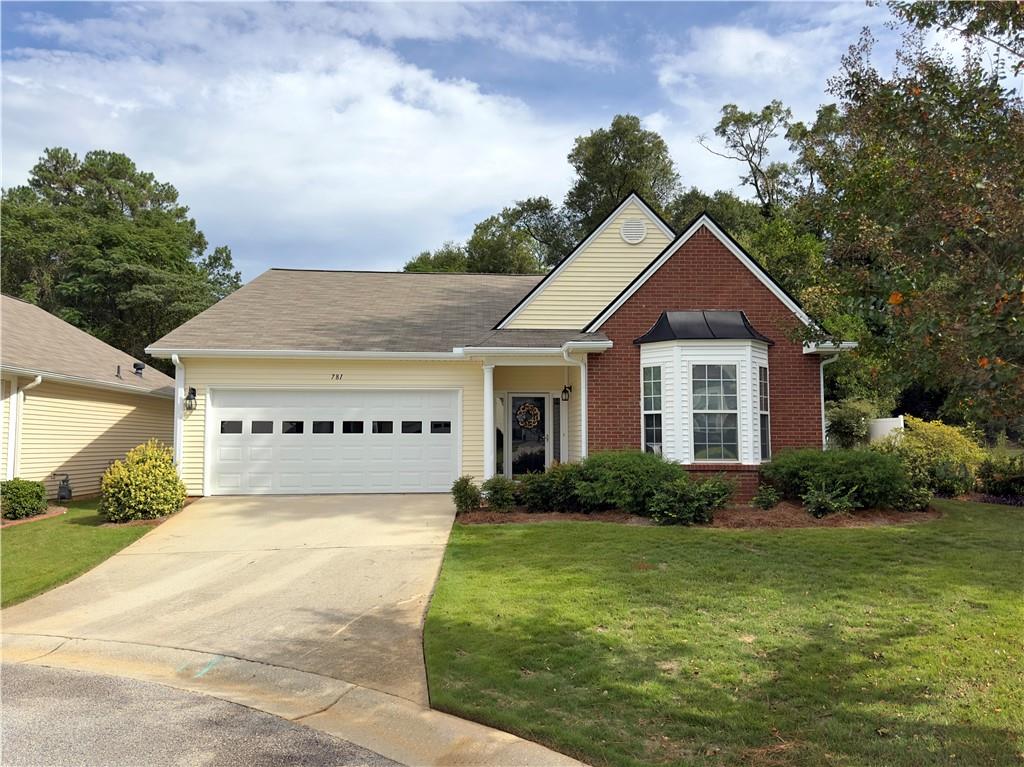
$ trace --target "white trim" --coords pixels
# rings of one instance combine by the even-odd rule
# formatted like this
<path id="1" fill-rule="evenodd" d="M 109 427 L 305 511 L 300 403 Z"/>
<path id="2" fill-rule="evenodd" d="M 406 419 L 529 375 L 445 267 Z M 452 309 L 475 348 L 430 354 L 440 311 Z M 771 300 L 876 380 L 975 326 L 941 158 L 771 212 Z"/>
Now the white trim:
<path id="1" fill-rule="evenodd" d="M 548 283 L 556 277 L 576 259 L 580 253 L 584 251 L 594 239 L 601 235 L 615 218 L 631 203 L 637 204 L 666 236 L 671 239 L 675 236 L 674 232 L 664 224 L 661 220 L 643 201 L 636 193 L 631 193 L 613 212 L 609 214 L 599 226 L 548 274 L 544 278 L 518 306 L 497 325 L 497 329 L 503 329 L 534 301 L 543 291 Z"/>
<path id="2" fill-rule="evenodd" d="M 463 469 L 463 458 L 462 454 L 464 421 L 462 409 L 463 395 L 463 388 L 454 386 L 421 386 L 369 387 L 362 385 L 348 387 L 340 386 L 316 386 L 244 385 L 223 384 L 206 387 L 203 394 L 204 400 L 204 434 L 202 496 L 208 496 L 211 485 L 210 476 L 211 446 L 214 435 L 213 426 L 216 421 L 215 391 L 262 391 L 285 392 L 320 391 L 366 391 L 370 392 L 385 391 L 444 391 L 456 393 L 456 411 L 453 429 L 457 435 L 456 449 L 457 453 L 456 468 L 457 476 L 461 476 Z M 397 494 L 409 491 L 393 491 Z"/>
<path id="3" fill-rule="evenodd" d="M 180 476 L 182 470 L 183 454 L 184 399 L 185 393 L 185 367 L 176 353 L 172 358 L 175 369 L 174 413 L 173 432 L 173 453 L 175 465 Z"/>
<path id="4" fill-rule="evenodd" d="M 717 226 L 707 215 L 701 215 L 691 226 L 662 252 L 616 300 L 583 329 L 587 332 L 597 331 L 641 286 L 702 227 L 706 227 L 772 294 L 806 325 L 813 326 L 812 322 L 803 310 L 783 291 L 738 247 Z"/>
<path id="5" fill-rule="evenodd" d="M 483 387 L 484 405 L 483 420 L 484 440 L 483 461 L 484 459 L 483 476 L 484 481 L 494 476 L 496 459 L 496 442 L 494 403 L 495 396 L 494 387 L 494 365 L 487 364 L 483 366 Z"/>
<path id="6" fill-rule="evenodd" d="M 86 378 L 35 370 L 5 366 L 1 367 L 4 373 L 15 375 L 41 377 L 46 381 L 130 393 L 146 396 L 152 396 L 164 398 L 172 398 L 174 394 L 153 390 L 146 390 L 127 384 L 121 384 L 110 382 L 101 382 Z"/>
<path id="7" fill-rule="evenodd" d="M 355 351 L 288 350 L 214 349 L 176 349 L 147 347 L 145 351 L 155 358 L 167 359 L 176 354 L 182 357 L 194 357 L 215 358 L 228 357 L 251 358 L 296 358 L 361 359 L 379 360 L 383 359 L 438 360 L 463 359 L 462 352 L 401 352 Z"/>
<path id="8" fill-rule="evenodd" d="M 558 403 L 559 415 L 559 447 L 560 463 L 569 463 L 568 457 L 569 453 L 568 402 L 561 400 L 561 391 L 554 395 Z"/>
<path id="9" fill-rule="evenodd" d="M 850 341 L 842 341 L 838 343 L 832 342 L 805 342 L 803 345 L 803 353 L 810 355 L 830 355 L 853 350 L 859 347 L 858 342 Z"/>
<path id="10" fill-rule="evenodd" d="M 511 443 L 513 411 L 511 403 L 513 397 L 525 397 L 541 399 L 544 403 L 542 418 L 544 425 L 544 465 L 545 471 L 551 467 L 552 452 L 550 448 L 551 440 L 551 401 L 554 394 L 550 392 L 526 391 L 509 391 L 504 393 L 506 397 L 504 432 L 505 438 L 505 443 L 503 455 L 503 475 L 512 479 L 512 458 Z"/>
<path id="11" fill-rule="evenodd" d="M 5 472 L 4 479 L 8 480 L 13 479 L 16 475 L 15 471 L 17 459 L 16 441 L 18 420 L 19 416 L 18 408 L 17 377 L 3 378 L 9 385 L 9 391 L 6 398 L 8 403 L 6 428 L 7 432 L 6 441 Z"/>

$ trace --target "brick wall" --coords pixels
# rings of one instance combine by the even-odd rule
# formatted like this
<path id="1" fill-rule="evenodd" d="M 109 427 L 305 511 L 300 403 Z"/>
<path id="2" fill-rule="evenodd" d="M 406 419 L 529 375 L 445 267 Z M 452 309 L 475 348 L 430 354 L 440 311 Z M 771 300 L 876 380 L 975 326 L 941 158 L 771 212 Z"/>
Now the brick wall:
<path id="1" fill-rule="evenodd" d="M 590 356 L 588 374 L 589 452 L 640 447 L 640 350 L 632 341 L 647 332 L 663 311 L 698 310 L 743 310 L 754 327 L 776 343 L 769 348 L 771 442 L 774 453 L 787 447 L 822 446 L 819 363 L 817 356 L 803 354 L 800 340 L 792 340 L 802 324 L 709 230 L 701 228 L 600 328 L 615 344 L 611 350 Z M 738 473 L 745 491 L 753 493 L 750 470 Z"/>

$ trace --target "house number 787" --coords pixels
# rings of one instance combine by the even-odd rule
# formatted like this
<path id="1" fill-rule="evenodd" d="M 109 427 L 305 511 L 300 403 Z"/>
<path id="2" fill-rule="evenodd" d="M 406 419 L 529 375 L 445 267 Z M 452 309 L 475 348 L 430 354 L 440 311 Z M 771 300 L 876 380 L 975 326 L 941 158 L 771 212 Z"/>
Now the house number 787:
<path id="1" fill-rule="evenodd" d="M 343 376 L 343 373 L 332 373 L 331 376 L 331 380 L 333 381 L 337 381 L 342 380 Z"/>

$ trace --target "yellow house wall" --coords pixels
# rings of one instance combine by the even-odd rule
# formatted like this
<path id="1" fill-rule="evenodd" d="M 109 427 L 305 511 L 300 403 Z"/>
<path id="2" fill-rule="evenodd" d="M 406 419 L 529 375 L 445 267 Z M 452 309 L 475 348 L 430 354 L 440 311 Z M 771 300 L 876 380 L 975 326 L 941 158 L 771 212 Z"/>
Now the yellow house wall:
<path id="1" fill-rule="evenodd" d="M 566 383 L 573 387 L 567 407 L 568 439 L 568 461 L 578 461 L 582 454 L 580 419 L 580 375 L 578 367 L 558 366 L 499 366 L 494 369 L 494 388 L 496 392 L 529 393 L 560 393 Z"/>
<path id="2" fill-rule="evenodd" d="M 173 404 L 172 399 L 111 391 L 84 386 L 45 382 L 25 392 L 18 427 L 18 477 L 45 483 L 49 497 L 55 497 L 57 484 L 53 474 L 69 473 L 75 497 L 99 493 L 101 476 L 111 461 L 122 458 L 128 450 L 150 439 L 157 439 L 171 447 L 173 437 Z"/>
<path id="3" fill-rule="evenodd" d="M 210 388 L 247 388 L 259 387 L 297 389 L 457 389 L 462 391 L 461 435 L 462 445 L 462 462 L 461 473 L 481 477 L 483 470 L 483 371 L 480 362 L 403 360 L 395 361 L 307 359 L 303 360 L 271 359 L 223 359 L 185 358 L 185 387 L 195 387 L 197 391 L 196 410 L 185 412 L 183 430 L 182 476 L 190 495 L 203 495 L 206 390 Z M 344 375 L 340 381 L 331 380 L 335 372 Z"/>
<path id="4" fill-rule="evenodd" d="M 557 328 L 580 329 L 602 311 L 669 243 L 669 238 L 649 215 L 635 203 L 631 203 L 618 214 L 557 276 L 553 277 L 521 312 L 506 325 L 510 328 Z M 636 245 L 627 244 L 620 236 L 620 228 L 623 220 L 641 218 L 648 222 L 646 239 Z"/>

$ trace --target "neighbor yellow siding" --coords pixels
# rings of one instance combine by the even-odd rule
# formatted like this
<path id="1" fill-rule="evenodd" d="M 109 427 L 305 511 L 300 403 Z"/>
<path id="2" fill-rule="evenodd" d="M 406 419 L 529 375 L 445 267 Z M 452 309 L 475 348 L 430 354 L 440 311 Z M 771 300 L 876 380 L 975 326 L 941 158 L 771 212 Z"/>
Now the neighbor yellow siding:
<path id="1" fill-rule="evenodd" d="M 604 309 L 669 243 L 669 239 L 654 220 L 638 205 L 631 203 L 609 222 L 608 226 L 596 237 L 556 276 L 546 283 L 530 302 L 506 327 L 512 328 L 562 328 L 581 329 Z M 640 218 L 647 222 L 647 237 L 637 245 L 627 244 L 620 235 L 620 227 L 625 220 Z"/>
<path id="2" fill-rule="evenodd" d="M 462 391 L 462 473 L 481 478 L 483 471 L 483 375 L 481 363 L 456 361 L 419 361 L 325 360 L 225 359 L 185 358 L 185 387 L 196 387 L 197 407 L 184 415 L 182 474 L 190 495 L 202 495 L 203 488 L 206 388 L 261 387 L 300 389 L 458 389 Z M 331 377 L 335 372 L 344 374 L 340 382 L 333 381 Z"/>
<path id="3" fill-rule="evenodd" d="M 19 442 L 17 473 L 20 478 L 45 482 L 50 498 L 56 495 L 57 482 L 53 474 L 69 473 L 75 497 L 98 493 L 102 474 L 111 462 L 122 457 L 129 449 L 154 438 L 171 447 L 173 436 L 173 404 L 170 398 L 140 395 L 45 381 L 25 393 L 18 428 Z"/>

